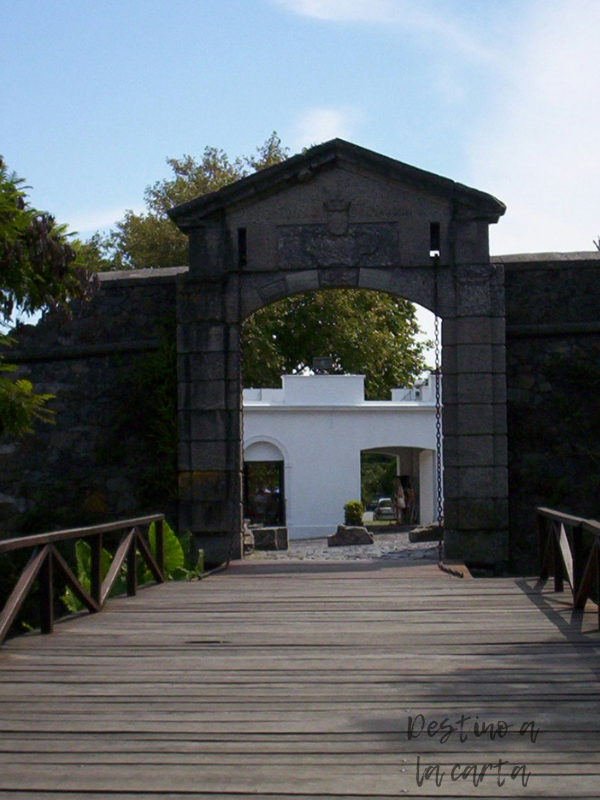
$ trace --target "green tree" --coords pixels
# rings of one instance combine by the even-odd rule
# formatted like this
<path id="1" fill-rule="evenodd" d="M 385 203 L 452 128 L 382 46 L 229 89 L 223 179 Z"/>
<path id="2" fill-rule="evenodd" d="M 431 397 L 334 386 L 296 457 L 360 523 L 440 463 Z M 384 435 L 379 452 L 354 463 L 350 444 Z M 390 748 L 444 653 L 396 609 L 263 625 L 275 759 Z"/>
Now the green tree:
<path id="1" fill-rule="evenodd" d="M 44 404 L 54 396 L 48 394 L 37 394 L 33 392 L 33 385 L 26 379 L 12 379 L 6 374 L 13 372 L 17 369 L 15 365 L 7 364 L 0 356 L 0 435 L 6 434 L 21 435 L 32 432 L 32 423 L 36 419 L 46 422 L 51 422 L 53 418 L 52 412 Z M 5 345 L 11 343 L 7 337 L 3 336 L 0 339 L 0 344 Z"/>
<path id="2" fill-rule="evenodd" d="M 46 308 L 56 309 L 65 308 L 69 299 L 88 296 L 92 286 L 87 270 L 78 256 L 77 250 L 69 240 L 65 226 L 58 225 L 52 215 L 38 211 L 27 204 L 24 181 L 9 171 L 0 157 L 0 322 L 7 328 L 15 314 L 32 314 Z M 0 357 L 0 434 L 22 435 L 32 430 L 31 426 L 34 419 L 51 421 L 52 413 L 45 405 L 50 396 L 35 394 L 31 383 L 23 379 L 14 379 L 8 375 L 17 368 L 7 363 Z M 2 345 L 10 344 L 10 340 L 4 334 L 0 339 Z"/>
<path id="3" fill-rule="evenodd" d="M 364 505 L 369 505 L 374 498 L 381 496 L 391 496 L 393 492 L 393 480 L 396 475 L 397 467 L 397 460 L 395 456 L 378 453 L 362 452 L 361 457 L 361 498 Z"/>
<path id="4" fill-rule="evenodd" d="M 244 322 L 243 351 L 244 385 L 258 388 L 277 385 L 281 374 L 297 374 L 311 368 L 313 357 L 324 356 L 333 358 L 332 374 L 364 374 L 367 399 L 389 399 L 390 388 L 410 385 L 425 367 L 424 345 L 415 338 L 419 331 L 414 305 L 404 299 L 366 290 L 349 289 L 312 292 L 287 298 L 255 312 Z"/>
<path id="5" fill-rule="evenodd" d="M 57 224 L 52 214 L 35 210 L 27 203 L 24 182 L 13 173 L 9 173 L 0 157 L 0 318 L 7 324 L 14 312 L 29 314 L 47 308 L 64 308 L 71 298 L 88 296 L 90 289 L 89 274 L 66 233 L 66 226 Z"/>
<path id="6" fill-rule="evenodd" d="M 87 242 L 86 257 L 95 264 L 97 269 L 112 270 L 181 266 L 187 263 L 187 237 L 181 233 L 167 216 L 168 209 L 202 195 L 216 191 L 254 171 L 266 168 L 285 159 L 288 153 L 275 131 L 252 156 L 238 157 L 232 162 L 223 150 L 207 146 L 200 161 L 186 154 L 180 159 L 170 158 L 166 160 L 173 173 L 173 178 L 158 181 L 145 189 L 144 196 L 146 211 L 138 215 L 129 209 L 123 218 L 107 236 L 97 234 Z"/>

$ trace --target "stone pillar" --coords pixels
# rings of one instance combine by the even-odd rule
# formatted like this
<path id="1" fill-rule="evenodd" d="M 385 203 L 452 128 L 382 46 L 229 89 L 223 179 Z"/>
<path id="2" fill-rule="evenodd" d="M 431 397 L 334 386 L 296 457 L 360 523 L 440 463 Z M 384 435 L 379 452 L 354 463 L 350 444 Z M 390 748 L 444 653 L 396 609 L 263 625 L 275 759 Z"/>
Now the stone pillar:
<path id="1" fill-rule="evenodd" d="M 180 531 L 191 530 L 198 547 L 204 549 L 206 565 L 215 566 L 230 558 L 240 558 L 242 521 L 241 500 L 241 408 L 239 323 L 236 306 L 230 301 L 237 298 L 237 275 L 227 275 L 222 232 L 219 226 L 211 226 L 190 235 L 190 273 L 179 282 L 177 308 L 178 328 L 179 450 L 179 485 Z"/>
<path id="2" fill-rule="evenodd" d="M 500 268 L 483 263 L 462 265 L 454 267 L 454 301 L 443 320 L 442 336 L 443 350 L 443 399 L 445 554 L 447 558 L 461 559 L 471 564 L 502 569 L 508 563 L 508 476 L 507 472 L 504 277 Z"/>

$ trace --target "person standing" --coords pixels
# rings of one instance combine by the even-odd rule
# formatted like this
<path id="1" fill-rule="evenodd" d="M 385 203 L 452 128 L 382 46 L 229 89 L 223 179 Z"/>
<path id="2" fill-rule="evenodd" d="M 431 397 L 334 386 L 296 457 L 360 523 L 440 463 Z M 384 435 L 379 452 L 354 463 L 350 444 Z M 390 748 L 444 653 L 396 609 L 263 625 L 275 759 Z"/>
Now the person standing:
<path id="1" fill-rule="evenodd" d="M 402 524 L 403 512 L 406 506 L 406 503 L 404 493 L 400 476 L 396 476 L 393 480 L 393 486 L 392 503 L 397 525 Z"/>

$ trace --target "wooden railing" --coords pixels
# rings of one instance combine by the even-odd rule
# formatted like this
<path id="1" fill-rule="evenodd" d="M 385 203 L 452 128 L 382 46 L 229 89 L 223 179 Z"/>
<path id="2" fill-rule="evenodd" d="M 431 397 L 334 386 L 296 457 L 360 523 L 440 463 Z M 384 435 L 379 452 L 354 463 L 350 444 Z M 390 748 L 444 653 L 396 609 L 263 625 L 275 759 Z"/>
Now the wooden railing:
<path id="1" fill-rule="evenodd" d="M 545 580 L 554 575 L 554 588 L 556 592 L 564 592 L 564 581 L 566 577 L 572 591 L 574 608 L 583 610 L 595 586 L 597 595 L 596 600 L 598 607 L 598 624 L 600 628 L 600 522 L 577 517 L 540 506 L 537 510 L 538 528 L 541 561 L 540 578 Z"/>
<path id="2" fill-rule="evenodd" d="M 54 591 L 57 573 L 81 603 L 92 613 L 100 612 L 105 605 L 111 590 L 124 565 L 126 565 L 127 595 L 134 596 L 137 590 L 137 576 L 136 565 L 138 552 L 157 582 L 164 583 L 164 552 L 163 525 L 164 515 L 156 514 L 107 524 L 14 538 L 0 541 L 0 555 L 29 548 L 33 551 L 14 588 L 0 613 L 0 644 L 3 642 L 28 595 L 34 583 L 38 579 L 39 595 L 40 625 L 42 633 L 52 633 L 54 625 Z M 91 556 L 90 591 L 84 588 L 56 547 L 59 542 L 82 539 L 89 540 Z M 120 532 L 121 537 L 107 574 L 102 580 L 101 561 L 106 535 Z M 142 530 L 155 522 L 156 556 L 153 556 Z"/>

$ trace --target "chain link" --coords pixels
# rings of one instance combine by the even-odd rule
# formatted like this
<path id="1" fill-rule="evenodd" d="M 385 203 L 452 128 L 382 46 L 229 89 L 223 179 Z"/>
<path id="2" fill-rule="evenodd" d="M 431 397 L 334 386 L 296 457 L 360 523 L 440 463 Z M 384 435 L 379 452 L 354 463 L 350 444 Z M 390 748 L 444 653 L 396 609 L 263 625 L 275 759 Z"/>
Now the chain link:
<path id="1" fill-rule="evenodd" d="M 440 331 L 440 318 L 436 312 L 434 325 L 435 369 L 435 394 L 436 416 L 436 488 L 437 514 L 439 530 L 438 549 L 438 559 L 441 563 L 443 556 L 443 530 L 444 526 L 443 509 L 442 476 L 443 476 L 442 443 L 441 382 L 441 354 Z M 436 302 L 437 300 L 437 268 L 436 270 Z M 437 301 L 436 303 L 436 311 L 437 313 Z"/>
<path id="2" fill-rule="evenodd" d="M 239 501 L 241 506 L 240 510 L 241 516 L 241 534 L 242 540 L 241 544 L 242 552 L 244 548 L 245 514 L 245 504 L 246 500 L 245 496 L 246 486 L 244 462 L 244 419 L 243 396 L 243 329 L 242 306 L 242 265 L 240 264 L 237 275 L 237 294 L 238 342 L 238 374 L 237 378 L 239 387 L 239 399 L 240 407 L 238 411 L 240 462 L 240 467 L 241 473 L 238 477 L 240 488 L 240 492 Z"/>

